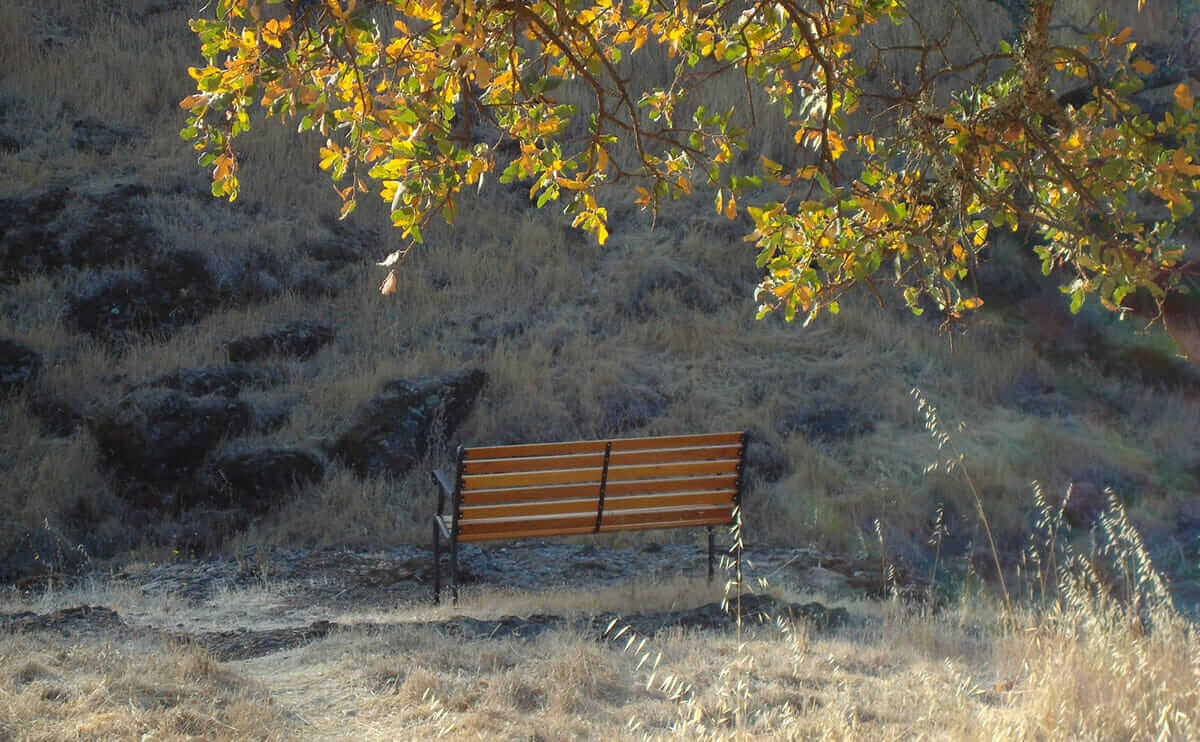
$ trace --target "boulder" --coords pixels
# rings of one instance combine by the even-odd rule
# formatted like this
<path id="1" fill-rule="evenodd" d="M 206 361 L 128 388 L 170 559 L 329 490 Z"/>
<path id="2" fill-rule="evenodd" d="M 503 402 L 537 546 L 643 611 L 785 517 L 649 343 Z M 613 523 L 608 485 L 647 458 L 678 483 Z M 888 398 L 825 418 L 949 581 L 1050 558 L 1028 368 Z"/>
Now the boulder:
<path id="1" fill-rule="evenodd" d="M 763 482 L 770 483 L 777 482 L 785 476 L 790 469 L 790 463 L 787 456 L 775 449 L 761 433 L 753 429 L 748 431 L 745 461 L 746 478 L 752 482 Z"/>
<path id="2" fill-rule="evenodd" d="M 347 429 L 330 447 L 331 454 L 362 477 L 377 475 L 402 476 L 427 453 L 431 436 L 436 433 L 449 437 L 468 415 L 487 378 L 485 372 L 475 369 L 414 383 L 404 380 L 395 380 L 384 385 L 384 393 L 365 404 L 354 414 Z"/>
<path id="3" fill-rule="evenodd" d="M 1089 481 L 1078 481 L 1072 485 L 1069 496 L 1063 506 L 1063 517 L 1069 525 L 1075 528 L 1090 528 L 1095 522 L 1098 517 L 1108 506 L 1108 497 L 1097 485 Z"/>
<path id="4" fill-rule="evenodd" d="M 839 404 L 830 404 L 808 408 L 796 408 L 782 412 L 776 422 L 776 431 L 781 435 L 785 436 L 801 431 L 810 438 L 828 441 L 855 437 L 872 432 L 875 426 L 873 421 L 855 407 Z"/>
<path id="5" fill-rule="evenodd" d="M 193 369 L 182 369 L 152 378 L 137 385 L 139 387 L 162 387 L 179 390 L 189 395 L 197 397 L 213 394 L 228 397 L 235 397 L 245 388 L 265 388 L 283 382 L 282 374 L 242 364 L 232 364 L 214 365 Z"/>
<path id="6" fill-rule="evenodd" d="M 323 347 L 334 340 L 336 329 L 332 326 L 311 322 L 295 322 L 257 335 L 244 337 L 231 341 L 228 345 L 228 355 L 232 362 L 253 362 L 272 356 L 282 356 L 303 359 L 311 358 Z"/>
<path id="7" fill-rule="evenodd" d="M 154 333 L 160 336 L 197 321 L 214 311 L 221 302 L 205 256 L 198 251 L 184 250 L 160 255 L 143 268 L 108 274 L 77 288 L 68 301 L 66 320 L 68 326 L 95 337 L 111 341 L 121 341 L 131 335 Z"/>
<path id="8" fill-rule="evenodd" d="M 32 396 L 29 400 L 28 407 L 31 414 L 38 420 L 40 429 L 43 435 L 56 438 L 64 438 L 69 437 L 75 433 L 83 423 L 83 417 L 79 409 L 70 401 L 50 394 L 39 393 Z"/>
<path id="9" fill-rule="evenodd" d="M 115 148 L 130 143 L 137 134 L 136 129 L 127 126 L 108 124 L 93 117 L 89 117 L 72 122 L 72 145 L 74 149 L 82 151 L 92 151 L 102 155 L 109 155 Z"/>
<path id="10" fill-rule="evenodd" d="M 617 388 L 611 388 L 600 394 L 598 400 L 601 412 L 601 429 L 606 432 L 623 433 L 645 426 L 653 419 L 663 414 L 668 406 L 667 398 L 653 389 L 643 386 L 628 386 Z"/>
<path id="11" fill-rule="evenodd" d="M 41 359 L 39 354 L 35 351 L 22 344 L 10 339 L 0 339 L 0 395 L 13 393 L 20 390 L 30 383 L 37 375 L 41 367 Z"/>
<path id="12" fill-rule="evenodd" d="M 655 293 L 666 292 L 674 294 L 685 307 L 705 313 L 711 313 L 720 307 L 722 298 L 708 282 L 669 263 L 653 263 L 640 268 L 640 278 L 620 304 L 621 312 L 638 320 L 644 320 L 656 314 L 652 298 Z"/>
<path id="13" fill-rule="evenodd" d="M 214 396 L 191 397 L 179 391 L 147 388 L 132 391 L 111 408 L 102 410 L 89 421 L 106 464 L 121 477 L 157 486 L 183 483 L 190 479 L 211 451 L 224 439 L 244 434 L 252 428 L 253 412 L 247 402 Z M 129 491 L 141 491 L 152 497 L 153 487 L 148 491 L 131 487 Z"/>
<path id="14" fill-rule="evenodd" d="M 112 266 L 147 260 L 160 242 L 140 202 L 150 193 L 146 187 L 138 184 L 121 184 L 100 192 L 80 192 L 60 187 L 52 188 L 34 197 L 0 199 L 0 282 L 12 283 L 29 274 L 44 271 L 58 271 L 66 267 L 85 268 Z"/>
<path id="15" fill-rule="evenodd" d="M 324 459 L 317 452 L 297 447 L 273 446 L 248 449 L 236 448 L 219 451 L 212 456 L 205 467 L 204 478 L 217 494 L 219 499 L 238 509 L 257 515 L 268 512 L 299 487 L 319 481 L 324 475 L 325 467 Z"/>

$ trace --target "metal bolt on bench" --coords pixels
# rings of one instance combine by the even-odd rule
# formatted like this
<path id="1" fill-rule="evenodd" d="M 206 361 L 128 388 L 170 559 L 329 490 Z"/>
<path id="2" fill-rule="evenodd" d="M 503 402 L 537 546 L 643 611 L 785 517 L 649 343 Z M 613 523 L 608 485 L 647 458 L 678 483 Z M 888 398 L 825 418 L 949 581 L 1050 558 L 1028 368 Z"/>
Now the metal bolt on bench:
<path id="1" fill-rule="evenodd" d="M 458 599 L 457 551 L 460 542 L 546 537 L 629 530 L 707 527 L 708 579 L 714 577 L 714 526 L 731 524 L 741 501 L 747 433 L 741 432 L 459 448 L 453 481 L 441 470 L 431 473 L 438 488 L 437 514 L 433 518 L 434 602 L 440 601 L 442 538 L 449 540 L 452 598 Z M 446 511 L 446 496 L 452 506 Z"/>

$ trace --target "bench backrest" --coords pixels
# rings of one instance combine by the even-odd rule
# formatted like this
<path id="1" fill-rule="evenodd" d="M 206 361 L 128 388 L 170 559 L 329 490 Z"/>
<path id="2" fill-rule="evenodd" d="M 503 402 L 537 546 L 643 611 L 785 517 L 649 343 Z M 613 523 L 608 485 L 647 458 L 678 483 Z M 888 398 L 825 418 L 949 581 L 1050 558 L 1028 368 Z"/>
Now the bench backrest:
<path id="1" fill-rule="evenodd" d="M 460 448 L 453 521 L 459 542 L 725 524 L 730 523 L 740 499 L 746 436 L 744 432 Z"/>

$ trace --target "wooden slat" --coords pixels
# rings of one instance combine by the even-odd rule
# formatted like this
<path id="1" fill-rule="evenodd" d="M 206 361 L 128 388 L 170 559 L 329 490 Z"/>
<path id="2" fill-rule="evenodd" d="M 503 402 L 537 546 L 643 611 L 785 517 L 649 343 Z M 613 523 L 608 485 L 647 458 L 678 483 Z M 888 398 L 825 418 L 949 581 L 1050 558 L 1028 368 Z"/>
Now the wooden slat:
<path id="1" fill-rule="evenodd" d="M 460 523 L 481 519 L 510 518 L 521 519 L 544 515 L 561 514 L 583 514 L 590 513 L 594 516 L 597 511 L 599 502 L 598 497 L 588 499 L 556 500 L 539 502 L 496 505 L 463 506 L 460 510 Z"/>
<path id="2" fill-rule="evenodd" d="M 736 458 L 741 454 L 741 446 L 737 444 L 727 445 L 677 448 L 635 451 L 614 452 L 610 458 L 610 466 L 617 466 L 637 464 L 664 463 Z"/>
<path id="3" fill-rule="evenodd" d="M 469 461 L 483 459 L 604 452 L 606 440 L 592 440 L 474 447 L 464 449 L 464 459 Z M 618 452 L 671 448 L 718 445 L 739 443 L 742 439 L 743 432 L 719 433 L 633 438 L 612 440 L 612 452 Z"/>
<path id="4" fill-rule="evenodd" d="M 493 533 L 510 533 L 520 529 L 529 530 L 545 531 L 551 533 L 561 533 L 565 529 L 575 529 L 590 526 L 594 529 L 595 521 L 595 514 L 583 516 L 555 516 L 506 520 L 459 522 L 459 535 L 477 535 Z"/>
<path id="5" fill-rule="evenodd" d="M 692 491 L 707 489 L 728 489 L 736 486 L 736 471 L 725 474 L 702 477 L 690 477 L 670 479 L 660 479 L 609 481 L 606 485 L 606 496 L 611 496 Z"/>
<path id="6" fill-rule="evenodd" d="M 737 443 L 742 440 L 743 432 L 736 432 L 650 437 L 612 440 L 612 452 L 618 452 L 653 449 L 716 445 Z"/>
<path id="7" fill-rule="evenodd" d="M 693 524 L 728 523 L 731 518 L 731 508 L 706 508 L 690 511 L 667 510 L 656 512 L 615 513 L 610 515 L 607 511 L 601 521 L 601 531 L 618 530 L 637 525 L 644 525 L 652 523 L 668 523 Z"/>
<path id="8" fill-rule="evenodd" d="M 730 508 L 733 507 L 736 490 L 720 490 L 716 491 L 694 492 L 616 497 L 606 497 L 604 509 L 605 514 L 627 510 L 669 507 L 693 507 L 709 505 L 724 505 Z"/>
<path id="9" fill-rule="evenodd" d="M 464 450 L 464 459 L 469 461 L 474 460 L 497 458 L 506 458 L 526 456 L 557 455 L 591 453 L 603 453 L 606 442 L 602 440 L 594 441 L 583 441 L 505 445 L 468 448 Z"/>
<path id="10" fill-rule="evenodd" d="M 564 484 L 592 482 L 599 483 L 602 471 L 600 467 L 592 468 L 510 473 L 506 474 L 485 474 L 464 476 L 462 480 L 464 489 L 474 489 Z"/>
<path id="11" fill-rule="evenodd" d="M 739 463 L 739 458 L 710 461 L 701 461 L 683 462 L 655 465 L 648 464 L 625 466 L 608 466 L 607 482 L 614 482 L 633 479 L 644 479 L 693 476 L 719 474 L 735 472 Z"/>
<path id="12" fill-rule="evenodd" d="M 561 456 L 532 456 L 512 458 L 502 458 L 466 461 L 463 463 L 464 474 L 508 473 L 529 471 L 556 470 L 579 468 L 595 468 L 602 467 L 604 458 L 602 453 L 577 454 Z"/>
<path id="13" fill-rule="evenodd" d="M 462 505 L 470 505 L 503 504 L 526 501 L 554 500 L 594 496 L 598 496 L 599 482 L 594 482 L 551 486 L 473 490 L 464 488 L 462 492 Z"/>
<path id="14" fill-rule="evenodd" d="M 600 532 L 605 533 L 620 531 L 643 530 L 663 530 L 677 528 L 693 528 L 708 525 L 729 525 L 733 518 L 727 515 L 695 520 L 667 521 L 651 521 L 629 524 L 623 524 L 611 526 L 601 525 Z"/>
<path id="15" fill-rule="evenodd" d="M 525 538 L 552 537 L 589 534 L 594 533 L 594 524 L 566 529 L 552 530 L 522 529 L 518 526 L 513 530 L 505 532 L 482 533 L 459 535 L 459 542 L 472 542 L 502 540 Z"/>

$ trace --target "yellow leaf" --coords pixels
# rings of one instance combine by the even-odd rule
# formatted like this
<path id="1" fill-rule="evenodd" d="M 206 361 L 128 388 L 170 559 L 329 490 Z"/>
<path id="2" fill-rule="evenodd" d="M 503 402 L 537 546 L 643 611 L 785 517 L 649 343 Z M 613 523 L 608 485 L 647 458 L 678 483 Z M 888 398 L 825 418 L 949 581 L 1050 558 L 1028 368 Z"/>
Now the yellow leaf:
<path id="1" fill-rule="evenodd" d="M 736 201 L 735 197 L 731 194 L 729 199 L 726 204 L 724 214 L 727 219 L 731 220 L 736 218 L 737 212 Z"/>
<path id="2" fill-rule="evenodd" d="M 1200 176 L 1200 166 L 1191 164 L 1191 157 L 1186 154 L 1183 149 L 1178 149 L 1174 151 L 1173 160 L 1173 164 L 1176 170 L 1188 176 Z"/>
<path id="3" fill-rule="evenodd" d="M 1146 76 L 1152 73 L 1155 69 L 1155 65 L 1144 59 L 1139 59 L 1134 61 L 1132 67 L 1141 75 Z"/>
<path id="4" fill-rule="evenodd" d="M 1194 99 L 1187 84 L 1182 82 L 1174 89 L 1174 98 L 1177 104 L 1182 108 L 1190 111 L 1193 107 L 1194 103 Z"/>
<path id="5" fill-rule="evenodd" d="M 983 300 L 977 297 L 974 297 L 966 299 L 962 302 L 964 308 L 969 309 L 975 309 L 983 305 Z"/>

